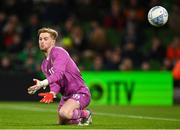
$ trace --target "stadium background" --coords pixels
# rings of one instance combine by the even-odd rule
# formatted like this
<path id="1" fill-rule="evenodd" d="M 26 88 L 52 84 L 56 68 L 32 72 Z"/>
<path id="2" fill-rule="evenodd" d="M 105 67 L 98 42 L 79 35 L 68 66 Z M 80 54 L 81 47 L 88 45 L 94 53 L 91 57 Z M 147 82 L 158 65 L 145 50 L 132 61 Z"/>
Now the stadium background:
<path id="1" fill-rule="evenodd" d="M 180 105 L 180 80 L 174 78 L 172 74 L 172 69 L 180 58 L 180 14 L 180 2 L 177 0 L 81 0 L 1 0 L 0 3 L 0 97 L 0 128 L 11 129 L 73 129 L 117 129 L 121 128 L 140 129 L 165 129 L 180 128 Z M 87 84 L 90 88 L 92 95 L 92 101 L 90 108 L 93 113 L 93 124 L 87 127 L 71 126 L 60 126 L 56 124 L 57 118 L 57 113 L 56 113 L 58 98 L 55 102 L 48 105 L 39 103 L 40 98 L 36 94 L 31 96 L 27 94 L 27 88 L 33 84 L 32 79 L 34 78 L 43 79 L 44 77 L 40 70 L 40 64 L 44 55 L 39 51 L 38 44 L 37 30 L 45 26 L 55 28 L 61 34 L 57 44 L 67 49 L 70 54 L 79 67 Z M 158 28 L 152 26 L 148 23 L 147 16 L 148 9 L 156 5 L 160 5 L 166 8 L 169 14 L 169 18 L 168 22 L 165 26 Z M 91 83 L 94 83 L 93 87 Z"/>
<path id="2" fill-rule="evenodd" d="M 57 44 L 65 48 L 70 54 L 79 67 L 81 71 L 91 71 L 95 72 L 110 71 L 124 72 L 131 71 L 138 71 L 147 72 L 154 71 L 158 72 L 167 71 L 171 72 L 174 66 L 180 57 L 180 39 L 179 35 L 180 31 L 179 21 L 180 1 L 175 1 L 165 0 L 161 1 L 157 0 L 103 0 L 44 0 L 46 1 L 40 0 L 8 0 L 0 2 L 0 66 L 1 88 L 3 92 L 8 91 L 10 94 L 1 93 L 0 100 L 33 100 L 38 98 L 36 96 L 32 97 L 28 96 L 26 91 L 27 87 L 32 84 L 32 77 L 43 79 L 43 76 L 40 70 L 40 64 L 44 55 L 38 49 L 37 29 L 45 26 L 57 29 L 60 34 Z M 169 11 L 169 20 L 167 24 L 159 29 L 148 24 L 147 15 L 148 10 L 155 5 L 162 5 Z M 179 81 L 177 80 L 174 85 L 174 99 L 175 103 L 178 103 L 179 87 Z"/>

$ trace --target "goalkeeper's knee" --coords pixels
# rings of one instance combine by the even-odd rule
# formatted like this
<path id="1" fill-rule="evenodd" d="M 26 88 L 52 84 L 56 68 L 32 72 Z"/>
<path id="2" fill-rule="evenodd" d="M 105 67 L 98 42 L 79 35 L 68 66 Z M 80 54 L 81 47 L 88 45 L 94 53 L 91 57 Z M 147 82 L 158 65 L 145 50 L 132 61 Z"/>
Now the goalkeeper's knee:
<path id="1" fill-rule="evenodd" d="M 60 109 L 59 114 L 60 117 L 64 119 L 72 119 L 73 113 L 73 112 L 68 110 L 62 109 Z"/>

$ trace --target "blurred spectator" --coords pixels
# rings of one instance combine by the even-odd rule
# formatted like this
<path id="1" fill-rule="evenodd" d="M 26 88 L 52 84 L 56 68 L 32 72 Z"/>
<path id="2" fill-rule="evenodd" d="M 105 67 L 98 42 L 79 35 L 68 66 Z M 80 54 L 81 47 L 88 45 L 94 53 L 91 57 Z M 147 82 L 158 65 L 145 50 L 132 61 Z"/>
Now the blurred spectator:
<path id="1" fill-rule="evenodd" d="M 172 11 L 170 16 L 169 14 L 169 23 L 170 27 L 175 33 L 179 34 L 180 32 L 180 23 L 179 25 L 180 21 L 180 16 L 179 18 L 180 14 L 179 16 L 180 8 L 180 1 L 176 0 L 172 7 Z"/>
<path id="2" fill-rule="evenodd" d="M 107 48 L 107 44 L 106 40 L 107 41 L 106 37 L 106 33 L 104 29 L 95 21 L 94 20 L 91 24 L 92 28 L 92 30 L 89 37 L 90 43 L 90 48 L 94 50 L 98 51 L 102 50 L 101 51 L 106 49 Z"/>
<path id="3" fill-rule="evenodd" d="M 37 52 L 38 48 L 36 47 L 37 45 L 38 47 L 38 43 L 36 46 L 34 44 L 33 41 L 28 41 L 25 43 L 25 47 L 23 49 L 19 54 L 19 58 L 21 61 L 25 61 L 28 57 L 29 56 L 35 56 Z"/>
<path id="4" fill-rule="evenodd" d="M 174 80 L 174 102 L 176 103 L 180 103 L 179 100 L 180 102 L 179 98 L 180 99 L 179 91 L 180 93 L 179 89 L 180 91 L 180 58 L 176 63 L 172 71 L 173 76 Z"/>
<path id="5" fill-rule="evenodd" d="M 3 35 L 2 37 L 3 33 L 2 34 L 4 26 L 6 20 L 6 16 L 5 12 L 1 12 L 0 10 L 0 51 L 4 49 L 4 47 L 2 43 L 3 41 Z"/>
<path id="6" fill-rule="evenodd" d="M 21 36 L 19 33 L 15 33 L 12 37 L 12 45 L 8 47 L 9 52 L 16 53 L 20 52 L 22 49 L 23 48 Z"/>
<path id="7" fill-rule="evenodd" d="M 5 57 L 4 55 L 1 59 L 1 63 L 0 68 L 1 71 L 11 71 L 13 66 L 10 58 L 7 54 Z"/>
<path id="8" fill-rule="evenodd" d="M 105 69 L 108 70 L 118 70 L 119 69 L 119 65 L 121 60 L 121 49 L 120 48 L 116 48 L 112 50 L 109 50 L 109 49 L 105 51 Z"/>
<path id="9" fill-rule="evenodd" d="M 165 58 L 163 62 L 162 68 L 160 69 L 165 70 L 172 70 L 173 66 L 172 62 L 170 62 L 172 61 L 167 58 Z"/>
<path id="10" fill-rule="evenodd" d="M 122 31 L 124 29 L 125 23 L 126 18 L 125 17 L 123 13 L 123 10 L 121 8 L 121 4 L 120 0 L 112 0 L 111 3 L 111 8 L 110 13 L 107 14 L 109 15 L 105 15 L 104 19 L 103 23 L 104 21 L 104 27 L 107 28 L 113 28 L 119 30 L 117 31 Z"/>
<path id="11" fill-rule="evenodd" d="M 143 61 L 141 65 L 141 70 L 145 71 L 149 71 L 151 68 L 151 66 L 149 62 L 147 61 Z"/>
<path id="12" fill-rule="evenodd" d="M 61 27 L 61 30 L 63 31 L 61 31 L 63 35 L 63 36 L 68 37 L 66 36 L 70 35 L 71 32 L 74 26 L 75 22 L 75 17 L 73 16 L 69 16 L 65 21 L 64 26 Z"/>
<path id="13" fill-rule="evenodd" d="M 8 20 L 4 26 L 3 30 L 2 31 L 2 42 L 4 47 L 7 51 L 11 51 L 12 48 L 15 47 L 13 48 L 17 47 L 16 48 L 18 52 L 20 50 L 18 49 L 17 48 L 20 48 L 21 44 L 21 35 L 20 35 L 22 31 L 22 30 L 18 17 L 16 15 L 12 15 L 10 16 L 9 16 Z"/>
<path id="14" fill-rule="evenodd" d="M 125 44 L 129 42 L 133 42 L 135 45 L 136 46 L 140 49 L 144 46 L 142 46 L 143 41 L 143 37 L 142 32 L 139 28 L 136 22 L 130 21 L 132 20 L 127 20 L 126 25 L 125 31 L 123 33 L 122 39 L 122 43 Z"/>
<path id="15" fill-rule="evenodd" d="M 166 51 L 165 53 L 165 48 L 164 48 L 162 43 L 160 39 L 158 37 L 154 36 L 153 38 L 152 36 L 151 47 L 148 51 L 148 52 L 147 56 L 149 60 L 155 60 L 160 62 L 161 64 L 162 62 L 165 57 L 165 55 Z"/>
<path id="16" fill-rule="evenodd" d="M 5 24 L 6 16 L 5 12 L 0 11 L 0 31 L 2 31 L 4 24 Z"/>
<path id="17" fill-rule="evenodd" d="M 141 54 L 135 45 L 135 43 L 131 42 L 127 42 L 129 43 L 124 44 L 122 51 L 122 56 L 123 60 L 125 57 L 125 59 L 127 58 L 131 59 L 131 61 L 133 65 L 133 67 L 137 67 L 138 68 L 140 66 L 142 58 Z"/>
<path id="18" fill-rule="evenodd" d="M 127 2 L 125 10 L 126 25 L 126 29 L 123 37 L 123 43 L 129 42 L 133 42 L 134 43 L 140 48 L 141 48 L 143 40 L 144 40 L 143 32 L 142 28 L 144 25 L 145 13 L 145 9 L 142 7 L 141 6 L 140 2 L 137 0 L 128 0 L 130 1 L 125 1 Z"/>
<path id="19" fill-rule="evenodd" d="M 25 41 L 29 40 L 33 40 L 35 42 L 37 39 L 37 31 L 40 27 L 40 23 L 39 16 L 36 14 L 31 14 L 28 18 L 27 24 L 25 25 L 24 26 L 23 38 Z"/>
<path id="20" fill-rule="evenodd" d="M 131 59 L 129 58 L 124 58 L 122 61 L 122 62 L 119 67 L 120 70 L 123 71 L 132 71 L 133 69 L 133 63 Z"/>
<path id="21" fill-rule="evenodd" d="M 98 55 L 94 58 L 92 69 L 92 70 L 96 71 L 100 71 L 104 70 L 104 65 L 102 56 Z"/>
<path id="22" fill-rule="evenodd" d="M 126 43 L 131 41 L 135 43 L 139 42 L 138 41 L 137 37 L 138 38 L 137 36 L 136 38 L 136 32 L 134 23 L 133 25 L 132 22 L 128 22 L 126 30 L 125 29 L 125 34 L 124 34 L 122 39 L 124 44 L 125 43 Z"/>
<path id="23" fill-rule="evenodd" d="M 180 60 L 178 61 L 177 61 L 173 69 L 173 76 L 175 80 L 180 80 Z"/>
<path id="24" fill-rule="evenodd" d="M 25 72 L 30 73 L 37 72 L 36 69 L 36 65 L 34 60 L 35 60 L 32 56 L 28 56 L 26 60 L 25 59 L 24 69 L 25 67 Z"/>
<path id="25" fill-rule="evenodd" d="M 179 58 L 180 60 L 180 37 L 179 36 L 175 36 L 177 37 L 174 37 L 173 41 L 167 46 L 167 52 L 166 50 L 167 56 L 167 58 L 173 63 L 177 61 Z"/>
<path id="26" fill-rule="evenodd" d="M 77 25 L 73 27 L 71 32 L 71 36 L 73 43 L 73 48 L 76 50 L 81 52 L 82 51 L 86 49 L 84 48 L 88 48 L 89 45 L 88 44 L 86 38 L 85 40 L 84 32 L 81 26 L 79 25 Z"/>
<path id="27" fill-rule="evenodd" d="M 94 59 L 94 56 L 95 58 L 97 54 L 95 54 L 95 52 L 91 50 L 87 50 L 82 53 L 79 53 L 79 56 L 81 60 L 80 62 L 81 70 L 91 70 L 94 62 L 93 63 Z"/>
<path id="28" fill-rule="evenodd" d="M 142 6 L 141 8 L 141 5 L 138 0 L 130 0 L 125 2 L 127 2 L 127 7 L 125 9 L 125 16 L 128 20 L 135 21 L 143 22 L 145 15 L 145 10 Z"/>

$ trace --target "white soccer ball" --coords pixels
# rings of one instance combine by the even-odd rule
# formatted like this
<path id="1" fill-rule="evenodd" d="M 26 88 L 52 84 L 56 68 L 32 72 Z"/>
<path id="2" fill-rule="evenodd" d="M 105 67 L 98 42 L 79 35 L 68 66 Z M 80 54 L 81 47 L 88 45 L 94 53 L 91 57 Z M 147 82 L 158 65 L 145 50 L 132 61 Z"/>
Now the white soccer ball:
<path id="1" fill-rule="evenodd" d="M 158 27 L 163 26 L 168 20 L 168 13 L 166 9 L 164 7 L 160 6 L 155 6 L 149 10 L 148 15 L 148 20 L 151 25 Z"/>

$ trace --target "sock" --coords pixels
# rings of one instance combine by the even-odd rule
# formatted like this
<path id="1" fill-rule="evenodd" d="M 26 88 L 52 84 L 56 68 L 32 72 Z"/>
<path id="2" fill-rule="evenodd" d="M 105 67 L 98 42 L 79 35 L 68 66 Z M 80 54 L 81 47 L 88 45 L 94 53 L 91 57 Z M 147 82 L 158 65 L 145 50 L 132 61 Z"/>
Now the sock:
<path id="1" fill-rule="evenodd" d="M 89 115 L 89 111 L 87 110 L 81 110 L 81 114 L 80 117 L 85 118 L 87 118 Z"/>
<path id="2" fill-rule="evenodd" d="M 75 109 L 73 112 L 72 120 L 73 119 L 85 118 L 89 115 L 89 111 L 85 110 Z"/>
<path id="3" fill-rule="evenodd" d="M 72 120 L 73 119 L 79 119 L 81 114 L 81 111 L 79 109 L 75 109 L 73 112 Z"/>

